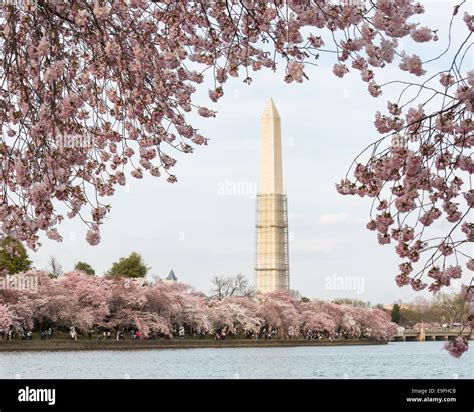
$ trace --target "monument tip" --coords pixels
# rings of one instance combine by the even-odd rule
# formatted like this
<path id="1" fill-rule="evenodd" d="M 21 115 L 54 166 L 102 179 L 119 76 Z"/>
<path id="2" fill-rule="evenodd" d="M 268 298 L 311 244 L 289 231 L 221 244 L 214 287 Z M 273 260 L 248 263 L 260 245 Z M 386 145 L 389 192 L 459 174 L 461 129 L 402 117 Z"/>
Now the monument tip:
<path id="1" fill-rule="evenodd" d="M 272 98 L 270 97 L 269 97 L 263 113 L 264 118 L 265 117 L 280 117 L 278 111 Z"/>

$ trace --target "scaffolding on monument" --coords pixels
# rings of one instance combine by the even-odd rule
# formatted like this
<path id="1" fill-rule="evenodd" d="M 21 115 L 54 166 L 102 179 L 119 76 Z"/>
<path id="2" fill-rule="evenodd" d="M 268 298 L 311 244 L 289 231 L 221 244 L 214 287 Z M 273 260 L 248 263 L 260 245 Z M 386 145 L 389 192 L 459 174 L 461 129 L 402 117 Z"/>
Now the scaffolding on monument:
<path id="1" fill-rule="evenodd" d="M 256 225 L 255 248 L 255 273 L 257 285 L 259 284 L 259 276 L 264 276 L 265 273 L 274 273 L 278 278 L 278 284 L 281 289 L 289 289 L 289 259 L 288 226 L 287 199 L 286 195 L 278 194 L 258 194 L 256 205 Z"/>

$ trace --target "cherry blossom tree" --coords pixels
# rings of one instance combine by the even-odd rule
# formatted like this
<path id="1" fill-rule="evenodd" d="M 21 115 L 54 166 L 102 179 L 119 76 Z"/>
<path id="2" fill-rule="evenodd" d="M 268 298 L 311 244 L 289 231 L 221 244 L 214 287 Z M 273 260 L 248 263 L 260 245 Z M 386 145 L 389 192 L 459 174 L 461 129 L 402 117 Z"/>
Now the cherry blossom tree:
<path id="1" fill-rule="evenodd" d="M 209 317 L 209 309 L 206 303 L 206 299 L 204 295 L 195 292 L 193 289 L 186 285 L 179 284 L 177 285 L 172 285 L 173 312 L 171 314 L 171 321 L 176 331 L 180 329 L 178 328 L 184 327 L 190 334 L 195 333 L 207 333 L 213 329 Z"/>
<path id="2" fill-rule="evenodd" d="M 34 322 L 36 313 L 35 306 L 35 300 L 31 299 L 31 295 L 21 294 L 16 302 L 8 305 L 8 309 L 11 314 L 11 324 L 14 330 L 19 332 L 27 330 L 32 330 L 34 326 Z"/>
<path id="3" fill-rule="evenodd" d="M 362 311 L 364 321 L 362 325 L 364 329 L 366 336 L 372 339 L 379 341 L 390 341 L 397 333 L 398 327 L 395 323 L 391 322 L 390 315 L 382 310 L 378 309 L 373 309 L 369 311 Z"/>
<path id="4" fill-rule="evenodd" d="M 339 331 L 345 335 L 350 338 L 359 338 L 362 334 L 362 323 L 360 318 L 361 312 L 355 307 L 348 305 L 343 305 L 342 309 L 343 313 L 341 321 L 339 325 Z"/>
<path id="5" fill-rule="evenodd" d="M 156 295 L 150 293 L 151 285 L 147 283 L 144 279 L 131 279 L 120 277 L 113 277 L 108 280 L 111 282 L 111 293 L 108 297 L 108 307 L 110 314 L 101 326 L 118 330 L 131 329 L 140 330 L 145 337 L 155 334 L 162 334 L 169 337 L 171 333 L 171 325 L 168 319 L 164 317 L 156 306 L 154 299 Z M 160 297 L 165 296 L 160 293 Z"/>
<path id="6" fill-rule="evenodd" d="M 376 126 L 385 136 L 370 147 L 371 155 L 366 164 L 357 163 L 354 170 L 355 183 L 345 180 L 337 187 L 342 194 L 355 194 L 374 198 L 374 217 L 366 227 L 376 232 L 380 244 L 396 243 L 396 253 L 405 261 L 401 263 L 396 281 L 399 286 L 410 285 L 416 292 L 429 286 L 429 290 L 436 292 L 462 276 L 463 269 L 460 262 L 464 261 L 467 269 L 472 271 L 474 267 L 472 256 L 473 223 L 469 221 L 473 194 L 470 175 L 473 171 L 470 149 L 474 143 L 471 123 L 474 77 L 474 70 L 464 77 L 460 73 L 449 72 L 441 74 L 441 83 L 446 87 L 441 91 L 433 91 L 432 99 L 442 96 L 443 105 L 438 112 L 426 114 L 421 103 L 417 109 L 409 108 L 405 123 L 401 116 L 403 104 L 389 102 L 389 116 L 376 115 Z M 428 228 L 443 215 L 450 224 L 445 236 L 433 236 Z M 396 139 L 396 144 L 383 147 L 388 138 Z M 424 273 L 432 279 L 429 285 L 422 280 Z M 424 83 L 418 86 L 420 91 L 429 87 Z M 444 76 L 459 80 L 444 82 Z M 461 66 L 461 62 L 453 61 L 453 67 Z M 424 260 L 420 260 L 423 254 L 428 257 Z M 444 124 L 450 121 L 450 127 Z"/>
<path id="7" fill-rule="evenodd" d="M 273 330 L 277 330 L 280 335 L 284 337 L 288 336 L 290 330 L 297 334 L 300 329 L 300 315 L 296 307 L 297 302 L 292 298 L 290 294 L 284 291 L 277 291 L 266 294 L 260 294 L 258 297 L 259 308 L 258 306 L 257 316 L 263 320 L 262 325 L 268 334 Z"/>
<path id="8" fill-rule="evenodd" d="M 389 314 L 379 309 L 374 309 L 346 304 L 336 304 L 331 302 L 317 301 L 312 301 L 301 305 L 302 315 L 303 319 L 309 322 L 303 325 L 306 330 L 313 321 L 316 325 L 320 324 L 319 329 L 315 326 L 313 330 L 322 331 L 331 334 L 335 332 L 339 332 L 349 337 L 353 338 L 364 337 L 379 341 L 390 341 L 397 332 L 397 325 L 390 320 Z"/>
<path id="9" fill-rule="evenodd" d="M 324 333 L 330 336 L 334 336 L 336 331 L 336 324 L 334 320 L 331 316 L 326 313 L 322 312 L 317 312 L 310 310 L 306 310 L 301 313 L 302 324 L 304 332 L 312 331 Z"/>
<path id="10" fill-rule="evenodd" d="M 64 289 L 55 287 L 54 282 L 46 277 L 47 280 L 40 283 L 39 293 L 35 300 L 36 310 L 36 316 L 41 326 L 53 324 L 60 328 L 65 327 L 69 327 L 73 325 L 77 319 L 77 314 L 76 307 L 70 304 L 69 296 Z"/>
<path id="11" fill-rule="evenodd" d="M 419 82 L 389 82 L 400 84 L 403 89 L 397 102 L 387 102 L 387 114 L 376 113 L 374 125 L 383 136 L 367 148 L 356 160 L 353 165 L 354 182 L 347 177 L 336 187 L 341 194 L 373 197 L 372 218 L 366 227 L 376 232 L 380 245 L 394 243 L 396 252 L 403 261 L 399 266 L 399 273 L 395 279 L 398 286 L 410 285 L 416 292 L 427 288 L 434 293 L 451 284 L 452 280 L 461 278 L 463 270 L 474 271 L 472 244 L 474 237 L 472 214 L 474 194 L 471 176 L 473 172 L 472 148 L 474 144 L 472 115 L 474 99 L 474 70 L 467 71 L 466 67 L 468 51 L 472 45 L 473 17 L 466 12 L 459 17 L 461 4 L 453 9 L 450 30 L 453 24 L 464 25 L 464 39 L 454 50 L 454 57 L 444 70 L 433 74 Z M 420 57 L 403 55 L 400 68 L 417 76 L 425 75 Z M 411 32 L 412 39 L 420 43 L 431 40 L 436 35 L 424 27 Z M 436 60 L 448 52 L 446 50 L 429 61 Z M 381 94 L 383 85 L 373 95 Z M 471 283 L 465 289 L 472 290 L 472 274 Z M 467 349 L 467 344 L 458 346 Z"/>
<path id="12" fill-rule="evenodd" d="M 86 331 L 103 320 L 108 313 L 107 298 L 107 286 L 105 280 L 91 277 L 82 272 L 75 271 L 66 273 L 59 278 L 51 278 L 45 273 L 35 271 L 34 275 L 38 277 L 38 291 L 29 297 L 34 305 L 34 316 L 38 321 L 40 325 L 49 325 L 53 324 L 61 328 L 75 327 L 81 331 Z M 25 312 L 30 303 L 24 298 L 22 307 Z"/>
<path id="13" fill-rule="evenodd" d="M 11 314 L 7 306 L 2 304 L 0 304 L 0 333 L 7 333 L 12 323 L 12 319 Z"/>
<path id="14" fill-rule="evenodd" d="M 164 318 L 158 314 L 147 311 L 143 311 L 125 308 L 114 313 L 113 317 L 108 323 L 104 323 L 103 327 L 111 327 L 117 330 L 123 330 L 127 329 L 138 330 L 142 333 L 144 337 L 149 337 L 152 335 L 158 335 L 171 336 L 171 330 L 169 322 Z"/>
<path id="15" fill-rule="evenodd" d="M 337 304 L 332 302 L 318 301 L 314 301 L 316 302 L 311 302 L 313 311 L 321 311 L 328 314 L 333 318 L 339 328 L 340 324 L 341 325 L 344 314 L 344 308 L 349 307 L 351 305 L 341 304 Z"/>
<path id="16" fill-rule="evenodd" d="M 229 333 L 258 333 L 262 326 L 262 321 L 256 317 L 255 308 L 247 304 L 248 299 L 242 298 L 230 298 L 228 297 L 221 300 L 209 303 L 209 319 L 214 330 L 219 331 L 224 330 Z"/>
<path id="17" fill-rule="evenodd" d="M 109 282 L 105 279 L 98 277 L 92 277 L 83 272 L 77 271 L 73 271 L 67 273 L 56 282 L 61 289 L 65 291 L 65 295 L 69 297 L 71 304 L 77 311 L 77 318 L 73 325 L 78 327 L 83 330 L 88 330 L 103 320 L 109 313 L 108 301 L 110 295 L 109 286 Z"/>
<path id="18" fill-rule="evenodd" d="M 0 291 L 0 304 L 6 305 L 10 314 L 11 320 L 11 325 L 15 331 L 21 333 L 28 329 L 33 329 L 38 314 L 37 307 L 38 289 L 35 288 L 41 284 L 48 283 L 50 280 L 45 272 L 34 270 L 28 270 L 30 271 L 18 273 L 8 279 L 8 283 L 5 289 Z"/>

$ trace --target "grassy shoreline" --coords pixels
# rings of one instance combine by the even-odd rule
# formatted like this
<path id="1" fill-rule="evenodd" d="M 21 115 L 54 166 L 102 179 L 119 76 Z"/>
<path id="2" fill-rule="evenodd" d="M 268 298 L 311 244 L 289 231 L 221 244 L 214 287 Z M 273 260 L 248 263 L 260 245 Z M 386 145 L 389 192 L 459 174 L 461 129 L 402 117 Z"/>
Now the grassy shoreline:
<path id="1" fill-rule="evenodd" d="M 292 347 L 315 346 L 341 346 L 364 345 L 378 345 L 385 344 L 388 342 L 379 342 L 368 340 L 336 340 L 332 341 L 326 340 L 279 340 L 281 339 L 269 340 L 229 339 L 222 341 L 193 339 L 151 340 L 131 341 L 133 340 L 115 341 L 91 340 L 81 339 L 77 341 L 58 339 L 43 341 L 39 340 L 25 341 L 17 340 L 9 341 L 0 341 L 0 352 L 23 351 L 62 351 L 97 350 L 129 350 L 162 349 L 182 349 L 205 348 L 268 347 Z"/>

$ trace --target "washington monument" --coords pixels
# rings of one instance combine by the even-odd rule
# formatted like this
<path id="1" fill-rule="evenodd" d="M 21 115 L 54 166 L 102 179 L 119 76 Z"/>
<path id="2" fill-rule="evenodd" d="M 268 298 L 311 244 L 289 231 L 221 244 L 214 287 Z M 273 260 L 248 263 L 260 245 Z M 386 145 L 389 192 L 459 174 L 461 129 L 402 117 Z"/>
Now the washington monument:
<path id="1" fill-rule="evenodd" d="M 289 290 L 288 228 L 287 211 L 287 200 L 283 190 L 282 161 L 281 134 L 281 119 L 273 101 L 270 97 L 261 118 L 261 155 L 260 184 L 257 199 L 256 234 L 256 282 L 257 290 L 265 293 L 277 290 Z"/>

